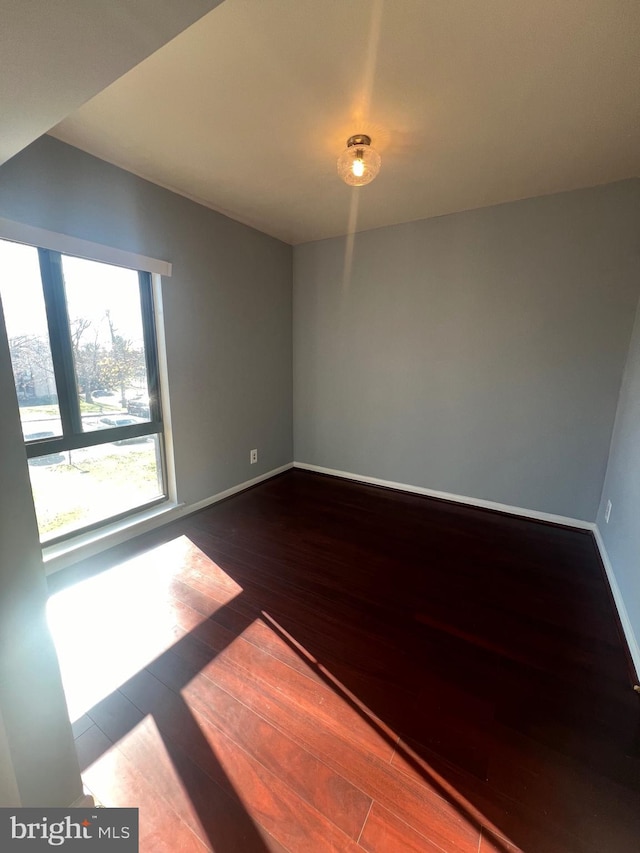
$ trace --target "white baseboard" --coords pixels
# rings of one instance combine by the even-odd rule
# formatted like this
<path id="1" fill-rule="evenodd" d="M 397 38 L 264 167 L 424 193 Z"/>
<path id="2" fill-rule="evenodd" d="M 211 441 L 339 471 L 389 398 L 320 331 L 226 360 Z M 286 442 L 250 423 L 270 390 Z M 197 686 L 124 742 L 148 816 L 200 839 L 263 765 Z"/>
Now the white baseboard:
<path id="1" fill-rule="evenodd" d="M 294 467 L 315 472 L 326 474 L 360 482 L 445 500 L 481 508 L 489 509 L 537 520 L 583 529 L 592 530 L 594 526 L 592 522 L 523 508 L 486 500 L 474 498 L 393 481 L 323 467 L 300 462 L 293 462 Z"/>
<path id="2" fill-rule="evenodd" d="M 71 804 L 70 808 L 94 808 L 96 805 L 94 798 L 91 794 L 85 793 Z"/>
<path id="3" fill-rule="evenodd" d="M 182 506 L 173 518 L 178 518 L 187 515 L 205 508 L 250 487 L 273 477 L 292 468 L 294 463 L 288 463 L 249 480 L 243 482 L 224 491 L 202 500 L 196 503 Z"/>
<path id="4" fill-rule="evenodd" d="M 593 524 L 593 534 L 601 557 L 618 614 L 636 674 L 636 684 L 640 684 L 640 644 L 632 626 L 623 598 L 616 579 L 614 570 L 598 527 Z"/>

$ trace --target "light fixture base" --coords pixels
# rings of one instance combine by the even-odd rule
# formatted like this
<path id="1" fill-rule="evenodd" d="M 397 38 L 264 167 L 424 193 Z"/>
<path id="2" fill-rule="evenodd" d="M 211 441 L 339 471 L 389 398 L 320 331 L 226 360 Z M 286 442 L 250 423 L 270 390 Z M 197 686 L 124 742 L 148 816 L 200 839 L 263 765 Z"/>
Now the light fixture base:
<path id="1" fill-rule="evenodd" d="M 362 145 L 371 145 L 371 139 L 369 135 L 363 134 L 358 134 L 350 137 L 347 141 L 347 147 Z"/>

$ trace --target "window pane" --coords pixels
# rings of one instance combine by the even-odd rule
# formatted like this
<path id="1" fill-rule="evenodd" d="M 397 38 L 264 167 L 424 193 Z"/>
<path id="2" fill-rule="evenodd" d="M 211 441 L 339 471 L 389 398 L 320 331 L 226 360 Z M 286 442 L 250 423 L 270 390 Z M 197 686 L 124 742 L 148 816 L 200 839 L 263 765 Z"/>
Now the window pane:
<path id="1" fill-rule="evenodd" d="M 29 459 L 29 470 L 41 541 L 46 541 L 139 507 L 163 496 L 161 452 L 161 437 L 157 435 L 129 439 L 102 445 Z"/>
<path id="2" fill-rule="evenodd" d="M 43 294 L 37 248 L 0 240 L 0 295 L 3 307 L 16 389 L 24 435 L 27 441 L 61 435 L 62 431 Z"/>
<path id="3" fill-rule="evenodd" d="M 62 256 L 62 264 L 83 427 L 84 431 L 105 428 L 104 418 L 115 418 L 127 415 L 144 422 L 150 421 L 148 378 L 146 368 L 138 272 L 84 259 Z"/>

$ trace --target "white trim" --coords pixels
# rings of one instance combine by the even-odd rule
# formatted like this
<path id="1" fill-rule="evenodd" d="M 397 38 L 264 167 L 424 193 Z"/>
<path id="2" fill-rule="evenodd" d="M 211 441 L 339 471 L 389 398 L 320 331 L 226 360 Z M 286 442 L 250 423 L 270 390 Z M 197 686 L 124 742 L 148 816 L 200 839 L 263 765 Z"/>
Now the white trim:
<path id="1" fill-rule="evenodd" d="M 70 808 L 92 808 L 96 807 L 96 803 L 92 794 L 85 793 L 74 801 L 70 806 Z"/>
<path id="2" fill-rule="evenodd" d="M 626 641 L 636 672 L 636 684 L 640 683 L 640 644 L 636 636 L 625 605 L 624 600 L 616 579 L 615 573 L 598 526 L 594 523 L 593 528 L 594 538 L 604 567 Z"/>
<path id="3" fill-rule="evenodd" d="M 494 510 L 537 520 L 583 529 L 592 530 L 594 526 L 593 522 L 543 512 L 476 498 L 449 493 L 403 483 L 323 467 L 300 462 L 293 462 L 294 467 L 365 483 L 436 498 L 477 507 Z"/>
<path id="4" fill-rule="evenodd" d="M 286 464 L 249 480 L 243 482 L 224 491 L 193 504 L 184 507 L 179 514 L 180 517 L 196 512 L 261 482 L 271 478 L 292 468 L 295 463 L 288 463 Z"/>
<path id="5" fill-rule="evenodd" d="M 17 222 L 0 217 L 0 238 L 11 240 L 113 265 L 155 273 L 168 277 L 172 275 L 172 264 L 168 262 L 75 237 Z"/>
<path id="6" fill-rule="evenodd" d="M 94 530 L 86 532 L 57 544 L 48 546 L 44 545 L 42 550 L 46 576 L 52 574 L 81 560 L 88 558 L 138 535 L 149 531 L 174 519 L 183 505 L 170 502 L 163 503 Z"/>
<path id="7" fill-rule="evenodd" d="M 292 468 L 294 463 L 288 463 L 193 504 L 168 502 L 105 526 L 43 549 L 43 557 L 46 575 L 51 575 L 82 560 L 95 555 L 130 539 L 195 512 Z"/>
<path id="8" fill-rule="evenodd" d="M 165 317 L 163 307 L 162 288 L 162 280 L 160 274 L 152 273 L 151 282 L 153 301 L 153 312 L 156 336 L 159 381 L 164 441 L 164 460 L 166 480 L 166 492 L 170 502 L 177 504 L 177 484 L 175 470 L 175 460 L 173 444 L 173 433 L 171 411 L 168 366 L 166 348 Z"/>

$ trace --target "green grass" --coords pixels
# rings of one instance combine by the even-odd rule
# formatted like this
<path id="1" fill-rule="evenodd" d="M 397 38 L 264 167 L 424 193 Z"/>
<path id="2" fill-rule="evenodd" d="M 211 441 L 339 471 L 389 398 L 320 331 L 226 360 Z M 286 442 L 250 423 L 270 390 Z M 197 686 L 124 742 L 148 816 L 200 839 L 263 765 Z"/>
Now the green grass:
<path id="1" fill-rule="evenodd" d="M 77 464 L 61 464 L 51 468 L 51 473 L 58 475 L 80 475 L 86 470 L 96 482 L 108 482 L 112 484 L 132 486 L 138 483 L 155 483 L 157 478 L 155 459 L 135 459 L 132 454 L 114 454 L 92 460 L 86 464 L 82 460 Z M 71 455 L 71 462 L 74 463 L 72 450 Z"/>
<path id="2" fill-rule="evenodd" d="M 80 403 L 80 409 L 81 413 L 99 413 L 105 410 L 116 411 L 122 410 L 122 406 L 118 406 L 107 404 L 88 403 L 81 400 Z"/>
<path id="3" fill-rule="evenodd" d="M 81 520 L 84 514 L 84 508 L 77 508 L 63 512 L 60 512 L 39 523 L 39 527 L 41 536 L 50 533 L 54 533 L 73 526 L 75 522 Z"/>
<path id="4" fill-rule="evenodd" d="M 19 407 L 22 421 L 35 419 L 39 416 L 51 418 L 59 418 L 59 411 L 57 405 L 43 405 L 39 406 Z"/>

